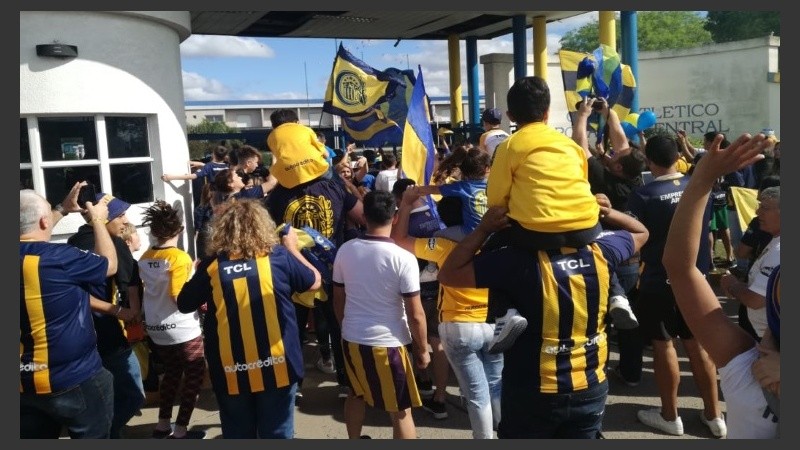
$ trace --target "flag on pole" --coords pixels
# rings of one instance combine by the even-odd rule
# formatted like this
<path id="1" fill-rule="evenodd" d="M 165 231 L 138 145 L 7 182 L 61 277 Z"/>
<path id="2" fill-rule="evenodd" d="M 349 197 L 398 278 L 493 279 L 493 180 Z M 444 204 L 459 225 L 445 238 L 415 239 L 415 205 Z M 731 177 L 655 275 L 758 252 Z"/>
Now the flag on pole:
<path id="1" fill-rule="evenodd" d="M 412 179 L 420 186 L 429 185 L 433 172 L 433 165 L 436 152 L 430 122 L 428 99 L 425 90 L 421 68 L 420 66 L 418 74 L 412 93 L 403 134 L 401 162 L 402 170 L 406 178 Z"/>
<path id="2" fill-rule="evenodd" d="M 636 81 L 629 66 L 621 63 L 618 54 L 610 46 L 602 45 L 591 54 L 577 52 L 566 50 L 559 50 L 559 56 L 565 97 L 570 116 L 571 122 L 575 124 L 576 105 L 589 95 L 606 98 L 609 105 L 623 122 L 630 112 L 636 86 Z M 595 132 L 599 132 L 597 120 L 590 117 L 590 125 Z"/>
<path id="3" fill-rule="evenodd" d="M 426 186 L 430 184 L 433 173 L 433 169 L 436 153 L 431 126 L 429 102 L 425 89 L 421 67 L 418 65 L 418 75 L 414 84 L 409 105 L 403 133 L 401 160 L 401 170 L 404 177 L 414 180 L 418 186 Z M 428 205 L 433 216 L 441 223 L 435 203 L 429 194 L 425 200 Z"/>
<path id="4" fill-rule="evenodd" d="M 344 117 L 365 114 L 378 104 L 386 101 L 387 95 L 391 95 L 401 80 L 386 73 L 373 68 L 354 56 L 340 44 L 335 58 L 331 75 L 326 92 L 322 110 L 328 113 Z"/>

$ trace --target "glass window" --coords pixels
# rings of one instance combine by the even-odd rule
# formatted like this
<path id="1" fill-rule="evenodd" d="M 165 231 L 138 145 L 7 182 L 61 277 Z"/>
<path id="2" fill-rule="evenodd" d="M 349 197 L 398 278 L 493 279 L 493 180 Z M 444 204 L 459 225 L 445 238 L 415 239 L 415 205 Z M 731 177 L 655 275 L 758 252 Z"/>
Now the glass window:
<path id="1" fill-rule="evenodd" d="M 20 175 L 20 188 L 31 188 L 41 192 L 53 204 L 62 200 L 76 182 L 84 180 L 95 185 L 98 191 L 110 193 L 132 204 L 153 202 L 154 198 L 154 188 L 152 170 L 152 160 L 149 141 L 148 117 L 97 116 L 58 117 L 40 117 L 34 122 L 39 139 L 29 139 L 27 118 L 20 118 L 20 146 L 21 152 Z M 103 123 L 105 127 L 107 142 L 98 142 L 96 129 Z"/>
<path id="2" fill-rule="evenodd" d="M 150 156 L 148 140 L 147 125 L 147 119 L 144 117 L 119 117 L 107 116 L 105 119 L 109 153 L 110 158 L 145 157 Z"/>
<path id="3" fill-rule="evenodd" d="M 120 198 L 131 204 L 150 202 L 154 201 L 153 194 L 153 184 L 150 163 L 132 163 L 126 164 L 111 165 L 112 195 Z"/>
<path id="4" fill-rule="evenodd" d="M 99 192 L 101 188 L 100 166 L 83 166 L 81 167 L 73 167 L 51 168 L 44 169 L 44 174 L 46 197 L 48 201 L 52 204 L 62 201 L 72 187 L 76 182 L 85 180 L 90 183 L 94 184 Z"/>
<path id="5" fill-rule="evenodd" d="M 29 139 L 27 123 L 27 119 L 21 117 L 20 122 L 20 163 L 30 163 L 31 161 Z"/>
<path id="6" fill-rule="evenodd" d="M 42 161 L 57 161 L 91 159 L 98 159 L 97 141 L 95 123 L 95 118 L 91 116 L 83 116 L 81 117 L 61 117 L 39 118 L 39 131 L 41 142 Z"/>

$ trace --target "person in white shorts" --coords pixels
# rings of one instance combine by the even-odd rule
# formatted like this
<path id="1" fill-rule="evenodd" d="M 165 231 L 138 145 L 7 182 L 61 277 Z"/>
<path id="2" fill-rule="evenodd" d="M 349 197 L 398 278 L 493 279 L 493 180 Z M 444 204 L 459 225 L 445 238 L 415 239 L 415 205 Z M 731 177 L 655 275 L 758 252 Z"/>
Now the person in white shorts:
<path id="1" fill-rule="evenodd" d="M 760 154 L 769 144 L 763 133 L 752 137 L 748 134 L 744 134 L 726 149 L 720 150 L 721 135 L 717 135 L 711 146 L 695 168 L 690 181 L 684 191 L 672 220 L 662 261 L 665 267 L 679 308 L 689 328 L 719 369 L 721 388 L 726 402 L 728 438 L 779 438 L 778 418 L 768 403 L 762 387 L 772 394 L 779 395 L 779 369 L 770 376 L 755 376 L 754 371 L 765 358 L 774 358 L 778 352 L 758 346 L 754 339 L 728 318 L 711 286 L 694 264 L 697 255 L 704 211 L 714 180 L 723 175 L 749 165 L 764 157 Z M 764 339 L 769 342 L 773 341 L 768 330 Z"/>

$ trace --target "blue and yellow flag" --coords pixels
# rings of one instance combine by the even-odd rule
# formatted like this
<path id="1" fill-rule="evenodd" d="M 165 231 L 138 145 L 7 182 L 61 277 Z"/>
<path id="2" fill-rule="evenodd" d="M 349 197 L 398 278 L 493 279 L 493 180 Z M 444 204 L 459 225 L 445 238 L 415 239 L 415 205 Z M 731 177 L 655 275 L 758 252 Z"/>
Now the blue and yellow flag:
<path id="1" fill-rule="evenodd" d="M 357 142 L 362 146 L 375 147 L 380 147 L 388 145 L 398 145 L 402 143 L 403 130 L 398 123 L 386 116 L 383 110 L 372 106 L 370 110 L 363 114 L 352 116 L 342 116 L 342 129 L 346 133 L 350 140 Z"/>
<path id="2" fill-rule="evenodd" d="M 433 173 L 434 160 L 436 153 L 430 121 L 428 98 L 426 94 L 421 70 L 419 66 L 419 74 L 414 84 L 403 133 L 401 163 L 402 171 L 406 177 L 414 180 L 418 186 L 425 186 L 429 184 Z"/>
<path id="3" fill-rule="evenodd" d="M 401 80 L 386 73 L 373 68 L 354 56 L 340 44 L 334 63 L 322 110 L 328 113 L 344 117 L 365 114 L 378 104 L 384 102 L 388 96 L 394 93 L 397 84 L 402 83 Z"/>
<path id="4" fill-rule="evenodd" d="M 418 66 L 418 75 L 414 83 L 403 133 L 401 160 L 401 170 L 404 177 L 414 180 L 418 186 L 426 186 L 430 184 L 432 178 L 436 154 L 430 117 L 429 100 L 425 90 L 421 66 Z M 435 202 L 429 194 L 425 200 L 432 214 L 441 224 Z"/>
<path id="5" fill-rule="evenodd" d="M 629 65 L 621 64 L 618 54 L 610 46 L 602 45 L 591 54 L 582 53 L 566 50 L 560 50 L 559 55 L 566 102 L 573 125 L 575 120 L 576 105 L 588 95 L 593 95 L 606 98 L 609 105 L 617 114 L 622 121 L 629 115 L 636 87 L 636 82 Z M 590 118 L 590 126 L 597 131 L 597 121 Z"/>

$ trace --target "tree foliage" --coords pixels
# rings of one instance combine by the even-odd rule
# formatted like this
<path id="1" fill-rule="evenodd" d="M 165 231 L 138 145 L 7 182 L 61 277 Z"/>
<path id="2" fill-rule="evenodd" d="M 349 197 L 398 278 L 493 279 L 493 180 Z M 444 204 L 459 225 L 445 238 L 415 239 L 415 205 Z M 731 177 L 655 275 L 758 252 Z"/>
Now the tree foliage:
<path id="1" fill-rule="evenodd" d="M 776 36 L 780 36 L 780 16 L 778 11 L 709 11 L 706 20 L 705 28 L 710 32 L 716 42 L 720 43 L 766 36 L 772 33 Z"/>
<path id="2" fill-rule="evenodd" d="M 206 118 L 197 125 L 187 125 L 187 134 L 213 134 L 240 133 L 239 129 L 229 126 L 223 122 L 211 121 Z M 213 151 L 213 149 L 218 143 L 205 140 L 190 140 L 188 143 L 190 158 L 197 160 L 201 159 L 208 154 Z M 232 145 L 241 145 L 240 141 L 233 140 L 228 142 Z"/>
<path id="3" fill-rule="evenodd" d="M 649 51 L 688 48 L 709 44 L 713 42 L 711 33 L 704 28 L 705 20 L 693 11 L 638 11 L 637 16 L 638 51 Z M 594 51 L 599 45 L 599 22 L 595 20 L 575 30 L 568 32 L 561 38 L 560 43 L 563 49 L 586 53 Z M 620 47 L 621 27 L 620 21 L 616 20 L 617 49 Z"/>

